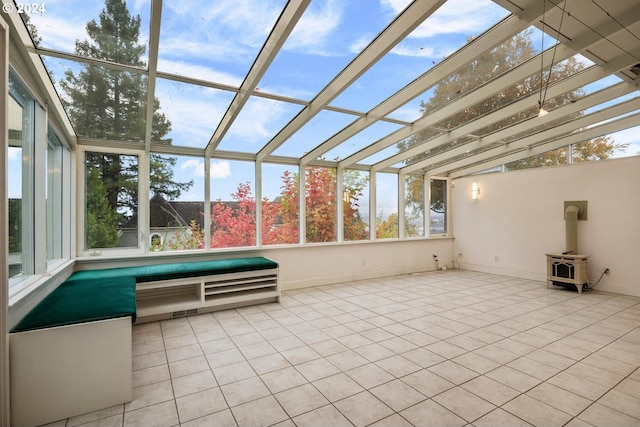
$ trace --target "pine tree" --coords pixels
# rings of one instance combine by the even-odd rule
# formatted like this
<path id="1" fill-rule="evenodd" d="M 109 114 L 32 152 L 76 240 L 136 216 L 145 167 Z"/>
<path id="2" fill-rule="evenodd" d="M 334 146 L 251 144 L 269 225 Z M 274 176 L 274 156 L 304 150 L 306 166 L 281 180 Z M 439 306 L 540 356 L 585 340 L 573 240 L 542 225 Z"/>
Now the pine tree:
<path id="1" fill-rule="evenodd" d="M 63 103 L 79 136 L 118 141 L 142 142 L 145 136 L 147 76 L 142 72 L 126 71 L 103 65 L 89 64 L 76 74 L 69 68 L 60 83 L 65 95 Z M 130 16 L 125 0 L 105 0 L 105 7 L 99 15 L 99 21 L 92 20 L 85 26 L 90 40 L 76 41 L 75 54 L 142 69 L 147 65 L 142 59 L 147 47 L 139 42 L 141 16 Z M 136 212 L 138 199 L 137 184 L 138 162 L 129 161 L 117 154 L 88 153 L 86 161 L 88 170 L 94 167 L 99 169 L 109 209 L 114 212 L 120 212 L 122 223 Z M 150 154 L 150 181 L 151 191 L 173 200 L 192 186 L 193 182 L 181 183 L 173 180 L 173 168 L 177 158 Z M 165 115 L 159 112 L 160 104 L 156 98 L 151 106 L 154 110 L 151 140 L 153 144 L 171 145 L 172 140 L 167 136 L 171 129 L 171 124 Z M 87 194 L 96 191 L 87 179 Z M 87 206 L 87 212 L 96 207 Z"/>
<path id="2" fill-rule="evenodd" d="M 435 87 L 431 97 L 426 101 L 421 101 L 421 114 L 425 116 L 523 62 L 535 56 L 535 51 L 531 37 L 531 31 L 525 31 L 506 41 L 502 44 L 482 54 L 456 73 L 443 80 Z M 399 152 L 409 148 L 422 143 L 439 134 L 436 129 L 452 130 L 483 115 L 504 107 L 523 97 L 539 91 L 542 85 L 559 81 L 576 73 L 584 67 L 574 56 L 553 66 L 549 76 L 548 70 L 542 75 L 538 74 L 530 76 L 513 86 L 504 88 L 499 93 L 480 102 L 414 135 L 398 144 Z M 579 151 L 585 153 L 581 158 L 607 158 L 624 146 L 606 138 L 599 138 L 580 144 Z M 516 169 L 566 163 L 567 161 L 564 148 L 508 164 L 509 169 Z M 533 105 L 530 109 L 516 113 L 505 119 L 477 131 L 477 135 L 485 135 L 529 118 L 537 114 L 538 106 Z M 426 151 L 405 161 L 406 165 L 417 162 L 465 143 L 468 141 L 464 138 Z M 578 98 L 584 94 L 578 89 L 544 101 L 544 107 L 549 110 Z M 408 190 L 408 201 L 410 206 L 422 209 L 422 191 L 414 191 Z M 443 207 L 445 202 L 438 197 L 431 199 L 431 208 L 438 213 Z M 409 188 L 419 188 L 408 183 Z M 437 190 L 434 194 L 445 194 Z"/>

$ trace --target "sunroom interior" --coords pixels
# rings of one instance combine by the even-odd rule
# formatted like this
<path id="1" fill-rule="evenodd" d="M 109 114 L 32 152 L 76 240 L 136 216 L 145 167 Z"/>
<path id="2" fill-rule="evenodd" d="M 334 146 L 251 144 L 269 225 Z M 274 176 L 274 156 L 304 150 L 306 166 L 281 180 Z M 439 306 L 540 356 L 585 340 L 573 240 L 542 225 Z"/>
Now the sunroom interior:
<path id="1" fill-rule="evenodd" d="M 640 72 L 640 11 L 635 0 L 485 0 L 479 1 L 437 0 L 345 2 L 326 0 L 178 2 L 164 0 L 20 3 L 4 0 L 0 23 L 3 93 L 0 123 L 5 147 L 0 156 L 3 177 L 0 269 L 7 285 L 2 295 L 2 421 L 9 426 L 9 331 L 76 271 L 263 256 L 278 263 L 278 286 L 284 295 L 320 287 L 432 273 L 444 278 L 457 274 L 489 274 L 547 288 L 549 254 L 576 255 L 588 260 L 584 290 L 627 297 L 638 304 L 640 266 L 632 258 L 640 252 L 640 159 L 638 79 Z M 566 206 L 580 206 L 576 222 L 568 223 Z"/>

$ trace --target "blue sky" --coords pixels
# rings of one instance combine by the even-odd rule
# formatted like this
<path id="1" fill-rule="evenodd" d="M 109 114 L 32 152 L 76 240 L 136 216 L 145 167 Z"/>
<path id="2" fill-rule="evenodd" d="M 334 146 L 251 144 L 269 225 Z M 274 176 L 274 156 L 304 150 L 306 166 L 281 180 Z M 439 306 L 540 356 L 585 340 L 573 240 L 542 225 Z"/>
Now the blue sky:
<path id="1" fill-rule="evenodd" d="M 285 4 L 286 0 L 163 0 L 158 67 L 158 71 L 217 82 L 237 87 L 241 84 Z M 309 101 L 328 83 L 408 4 L 409 0 L 312 0 L 294 31 L 258 85 L 259 91 Z M 450 0 L 349 88 L 332 101 L 331 106 L 366 112 L 465 44 L 469 37 L 478 35 L 508 14 L 489 0 Z M 156 83 L 156 94 L 163 112 L 172 123 L 171 137 L 176 145 L 204 148 L 233 97 L 233 93 L 159 78 Z M 255 153 L 300 111 L 300 105 L 253 96 L 218 147 L 223 150 Z M 101 1 L 63 0 L 47 0 L 45 14 L 31 16 L 45 47 L 73 53 L 76 40 L 89 39 L 84 28 L 87 22 L 98 17 L 104 5 Z M 273 154 L 299 157 L 357 118 L 348 114 L 327 112 L 319 114 Z M 231 193 L 241 181 L 254 180 L 253 165 L 214 159 L 212 163 L 212 188 L 216 189 L 214 199 Z M 344 158 L 366 145 L 397 129 L 397 125 L 380 122 L 327 153 L 327 159 Z M 193 180 L 198 184 L 181 198 L 187 200 L 203 200 L 203 168 L 202 159 L 180 158 L 175 173 L 178 180 Z M 129 0 L 127 4 L 132 15 L 140 14 L 142 21 L 140 43 L 148 44 L 150 0 Z M 394 118 L 410 121 L 419 118 L 419 101 L 428 99 L 427 92 L 391 114 Z M 44 59 L 56 77 L 62 77 L 66 68 L 78 69 L 74 64 L 58 60 Z M 265 196 L 278 190 L 280 177 L 274 181 L 265 173 Z M 388 213 L 398 210 L 391 198 L 379 197 L 380 208 Z M 379 155 L 362 163 L 381 160 Z M 624 133 L 620 138 L 629 139 Z"/>

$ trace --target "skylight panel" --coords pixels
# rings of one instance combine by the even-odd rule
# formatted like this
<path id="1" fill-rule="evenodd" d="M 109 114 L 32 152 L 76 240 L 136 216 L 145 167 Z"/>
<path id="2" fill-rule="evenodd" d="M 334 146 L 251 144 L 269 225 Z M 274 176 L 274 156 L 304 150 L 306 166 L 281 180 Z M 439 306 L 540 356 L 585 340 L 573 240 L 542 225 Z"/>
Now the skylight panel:
<path id="1" fill-rule="evenodd" d="M 381 150 L 370 156 L 357 162 L 357 164 L 370 166 L 381 161 L 386 159 L 392 156 L 398 152 L 398 148 L 394 145 Z"/>
<path id="2" fill-rule="evenodd" d="M 109 10 L 104 18 L 108 21 L 103 22 L 100 16 L 105 7 L 105 3 L 101 1 L 66 0 L 62 2 L 44 2 L 44 13 L 29 13 L 29 25 L 38 33 L 35 42 L 38 47 L 50 49 L 66 53 L 72 53 L 88 58 L 103 59 L 126 65 L 140 66 L 145 67 L 148 61 L 148 52 L 151 0 L 142 0 L 126 3 L 131 28 L 138 27 L 139 35 L 129 31 L 115 32 L 120 27 L 115 27 L 110 31 L 113 26 L 108 25 L 112 17 L 111 13 L 122 13 L 118 10 Z M 121 51 L 123 47 L 137 51 L 135 55 L 113 54 Z M 76 41 L 89 43 L 76 47 Z M 101 43 L 95 42 L 98 37 Z"/>
<path id="3" fill-rule="evenodd" d="M 164 0 L 163 4 L 158 61 L 158 71 L 236 86 L 240 86 L 286 3 L 282 0 L 220 1 L 198 1 Z"/>
<path id="4" fill-rule="evenodd" d="M 393 123 L 378 121 L 361 132 L 350 138 L 331 150 L 324 154 L 324 158 L 331 160 L 341 160 L 351 155 L 384 137 L 401 127 L 401 125 Z"/>
<path id="5" fill-rule="evenodd" d="M 472 3 L 450 0 L 413 31 L 336 99 L 331 104 L 339 107 L 362 111 L 367 111 L 411 82 L 463 46 L 470 40 L 509 14 L 507 11 L 488 0 L 478 1 Z"/>
<path id="6" fill-rule="evenodd" d="M 323 88 L 358 54 L 367 46 L 369 42 L 389 24 L 397 12 L 376 2 L 360 1 L 348 2 L 344 1 L 314 0 L 310 4 L 275 60 L 260 82 L 259 87 L 268 87 L 271 92 L 307 100 L 311 100 Z"/>
<path id="7" fill-rule="evenodd" d="M 286 156 L 301 157 L 354 120 L 354 116 L 327 110 L 324 110 L 319 113 L 283 144 L 279 148 L 275 150 L 273 154 Z"/>
<path id="8" fill-rule="evenodd" d="M 256 153 L 283 127 L 304 107 L 300 105 L 256 96 L 251 96 L 220 143 L 217 148 L 223 150 L 252 153 Z"/>
<path id="9" fill-rule="evenodd" d="M 78 136 L 83 137 L 128 142 L 143 142 L 145 138 L 147 76 L 141 73 L 110 69 L 102 66 L 43 56 L 44 65 L 50 72 L 55 87 L 62 101 L 63 106 Z"/>
<path id="10" fill-rule="evenodd" d="M 166 136 L 172 140 L 172 145 L 200 148 L 206 147 L 212 135 L 232 100 L 235 93 L 202 86 L 158 78 L 156 82 L 156 97 L 159 101 L 159 112 L 165 115 L 172 127 Z M 154 123 L 153 133 L 158 132 L 158 123 Z"/>

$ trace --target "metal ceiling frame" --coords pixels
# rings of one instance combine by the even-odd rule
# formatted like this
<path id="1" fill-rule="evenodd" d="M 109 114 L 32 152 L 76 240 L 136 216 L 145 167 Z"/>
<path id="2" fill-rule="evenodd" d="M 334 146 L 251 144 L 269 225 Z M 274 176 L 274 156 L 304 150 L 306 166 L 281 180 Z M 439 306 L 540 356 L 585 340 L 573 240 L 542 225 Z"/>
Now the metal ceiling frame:
<path id="1" fill-rule="evenodd" d="M 564 17 L 572 22 L 573 34 L 552 27 L 564 13 L 567 1 L 549 0 L 546 5 L 537 0 L 492 0 L 497 4 L 509 10 L 511 14 L 367 112 L 355 111 L 328 105 L 448 0 L 414 0 L 332 80 L 310 101 L 302 100 L 254 90 L 286 41 L 312 0 L 289 0 L 240 87 L 167 73 L 157 69 L 162 9 L 162 0 L 151 0 L 151 11 L 149 41 L 149 58 L 146 68 L 128 66 L 34 46 L 19 18 L 11 17 L 12 28 L 17 30 L 33 63 L 42 65 L 39 54 L 148 75 L 146 130 L 144 144 L 121 141 L 108 141 L 112 147 L 139 147 L 152 152 L 268 162 L 304 165 L 310 164 L 362 170 L 395 172 L 403 175 L 423 173 L 458 176 L 462 173 L 476 173 L 482 161 L 488 167 L 495 162 L 486 156 L 500 152 L 501 157 L 528 156 L 526 150 L 516 150 L 518 154 L 505 152 L 507 145 L 491 149 L 464 159 L 457 158 L 465 153 L 499 142 L 500 138 L 536 128 L 572 111 L 599 98 L 589 96 L 569 108 L 561 107 L 552 117 L 527 120 L 483 138 L 474 135 L 478 130 L 504 119 L 516 111 L 523 111 L 535 105 L 535 93 L 454 129 L 446 129 L 440 134 L 402 152 L 392 154 L 371 165 L 361 161 L 491 96 L 548 66 L 578 53 L 594 61 L 597 65 L 549 86 L 547 96 L 551 97 L 568 92 L 609 75 L 616 75 L 628 83 L 624 91 L 638 90 L 639 77 L 634 77 L 628 70 L 640 63 L 640 45 L 627 26 L 637 30 L 640 20 L 640 8 L 632 7 L 608 18 L 602 15 L 591 21 L 601 25 L 591 26 L 569 14 Z M 161 78 L 209 87 L 234 93 L 233 99 L 205 148 L 154 144 L 151 140 L 156 78 Z M 475 58 L 532 25 L 561 40 L 560 47 L 550 49 L 498 76 L 440 108 L 412 122 L 393 119 L 389 115 L 458 71 Z M 261 148 L 253 153 L 219 150 L 218 146 L 251 96 L 299 105 L 303 108 Z M 300 157 L 273 155 L 274 151 L 323 110 L 355 115 L 356 119 Z M 337 161 L 324 160 L 321 156 L 379 121 L 400 124 L 401 128 L 386 135 L 364 148 Z M 397 166 L 414 156 L 462 137 L 472 137 L 471 142 L 418 162 Z M 606 62 L 598 58 L 598 49 L 603 49 L 603 43 L 623 52 L 618 58 Z M 90 145 L 105 144 L 102 140 L 78 137 L 78 143 Z M 57 117 L 63 128 L 73 131 L 65 115 Z M 622 86 L 600 93 L 597 97 L 606 97 L 618 92 Z M 572 137 L 558 137 L 549 147 L 572 140 Z M 61 104 L 56 95 L 48 100 L 60 108 Z M 585 28 L 580 34 L 575 34 L 575 28 Z M 511 141 L 507 147 L 519 147 Z M 47 74 L 40 69 L 37 74 Z M 50 88 L 46 93 L 56 93 Z"/>

